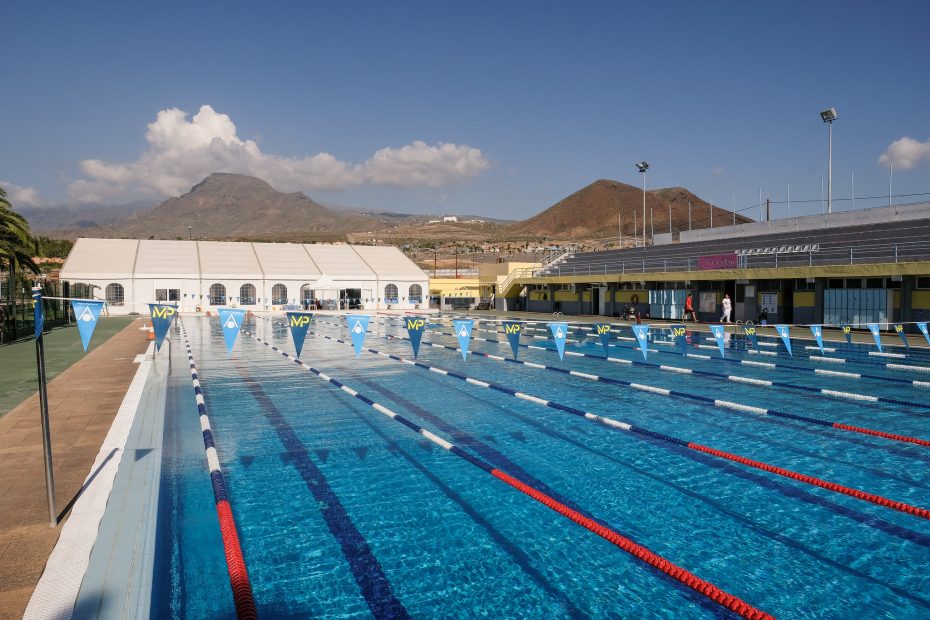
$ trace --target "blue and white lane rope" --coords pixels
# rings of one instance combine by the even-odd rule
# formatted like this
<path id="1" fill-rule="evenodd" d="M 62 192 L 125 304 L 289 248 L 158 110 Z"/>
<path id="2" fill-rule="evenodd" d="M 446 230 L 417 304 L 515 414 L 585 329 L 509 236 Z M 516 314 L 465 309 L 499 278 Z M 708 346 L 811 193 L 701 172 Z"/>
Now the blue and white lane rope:
<path id="1" fill-rule="evenodd" d="M 878 437 L 900 442 L 930 447 L 930 441 L 910 436 L 863 427 L 852 426 L 844 423 L 795 414 L 712 398 L 686 392 L 661 388 L 598 375 L 535 363 L 472 350 L 471 354 L 496 361 L 516 364 L 539 370 L 546 370 L 587 380 L 629 387 L 637 390 L 674 397 L 679 397 L 725 409 L 741 411 L 764 416 L 778 417 L 821 426 Z M 458 352 L 462 350 L 452 346 L 422 340 L 422 345 Z M 333 341 L 332 337 L 310 331 L 314 334 Z M 625 360 L 616 360 L 610 357 L 611 361 L 628 362 Z M 391 336 L 405 340 L 410 340 L 405 337 Z M 687 368 L 679 372 L 690 372 Z M 746 382 L 757 382 L 753 379 Z M 328 325 L 333 324 L 320 321 Z"/>
<path id="2" fill-rule="evenodd" d="M 350 387 L 259 338 L 244 329 L 243 333 L 264 344 L 301 367 L 379 412 L 425 438 L 432 443 L 472 464 L 479 469 L 502 481 L 637 558 L 713 601 L 745 618 L 755 620 L 774 620 L 772 616 L 754 607 L 737 597 L 706 581 L 608 527 L 599 521 L 585 516 L 532 487 L 515 477 L 445 440 L 428 430 L 369 398 Z"/>
<path id="3" fill-rule="evenodd" d="M 229 501 L 227 489 L 215 445 L 196 366 L 185 328 L 178 316 L 178 322 L 187 352 L 192 383 L 198 410 L 204 445 L 224 548 L 225 556 L 236 610 L 237 618 L 244 620 L 250 620 L 258 617 L 251 584 L 241 548 L 232 509 Z"/>
<path id="4" fill-rule="evenodd" d="M 614 429 L 627 431 L 695 450 L 798 481 L 921 518 L 930 520 L 930 510 L 857 489 L 751 459 L 686 440 L 653 431 L 607 417 L 584 411 L 580 409 L 518 391 L 500 384 L 481 380 L 459 373 L 374 349 L 362 347 L 367 352 L 462 381 L 474 386 L 496 391 L 518 399 L 578 416 Z M 668 396 L 678 396 L 678 392 L 661 388 L 612 380 L 637 390 Z M 355 346 L 344 340 L 309 331 L 316 336 L 350 346 Z M 274 346 L 253 334 L 244 331 L 247 335 L 277 350 Z M 714 400 L 706 397 L 697 397 L 710 403 Z M 562 370 L 564 374 L 575 374 L 575 372 Z"/>
<path id="5" fill-rule="evenodd" d="M 897 405 L 921 409 L 930 409 L 930 404 L 899 399 L 869 395 L 852 392 L 807 386 L 780 381 L 758 379 L 666 365 L 662 365 L 638 360 L 628 360 L 572 351 L 565 351 L 565 355 L 583 357 L 616 363 L 652 368 L 668 372 L 687 374 L 715 379 L 774 388 L 781 388 L 804 392 L 830 398 Z M 501 346 L 511 346 L 507 342 L 483 337 L 473 336 L 472 340 L 487 342 L 497 344 Z M 521 342 L 520 347 L 557 353 L 554 349 L 523 344 Z M 431 330 L 431 333 L 448 336 L 455 336 L 455 334 Z M 831 373 L 827 376 L 846 376 L 841 373 Z M 432 344 L 423 340 L 423 344 Z M 930 382 L 925 384 L 930 388 Z"/>

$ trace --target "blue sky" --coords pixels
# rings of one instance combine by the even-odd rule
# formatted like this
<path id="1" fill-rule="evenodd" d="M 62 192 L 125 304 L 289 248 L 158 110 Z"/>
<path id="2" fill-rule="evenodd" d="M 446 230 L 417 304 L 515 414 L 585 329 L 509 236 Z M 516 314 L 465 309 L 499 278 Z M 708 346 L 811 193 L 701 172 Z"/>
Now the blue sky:
<path id="1" fill-rule="evenodd" d="M 17 205 L 97 201 L 119 203 L 139 197 L 178 194 L 215 167 L 261 175 L 284 191 L 302 190 L 322 202 L 408 212 L 474 213 L 514 219 L 531 216 L 599 177 L 640 185 L 634 162 L 649 160 L 648 187 L 682 186 L 723 207 L 755 205 L 759 195 L 784 202 L 789 183 L 793 214 L 820 212 L 821 178 L 826 176 L 827 132 L 818 112 L 834 105 L 840 115 L 834 126 L 834 210 L 848 209 L 852 173 L 857 196 L 886 196 L 857 206 L 887 203 L 890 161 L 894 162 L 894 194 L 930 193 L 930 39 L 926 35 L 930 4 L 923 2 L 642 3 L 448 2 L 246 3 L 15 3 L 4 10 L 4 53 L 0 59 L 5 91 L 0 108 L 0 177 Z"/>

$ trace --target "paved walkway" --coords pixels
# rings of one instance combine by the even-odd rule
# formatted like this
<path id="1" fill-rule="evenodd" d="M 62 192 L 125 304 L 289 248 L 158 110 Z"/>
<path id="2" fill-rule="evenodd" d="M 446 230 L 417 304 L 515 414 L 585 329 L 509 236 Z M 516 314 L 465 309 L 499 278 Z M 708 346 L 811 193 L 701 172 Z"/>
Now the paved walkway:
<path id="1" fill-rule="evenodd" d="M 58 539 L 60 528 L 49 528 L 48 521 L 38 397 L 35 393 L 0 419 L 0 578 L 0 620 L 21 618 L 33 590 Z M 68 509 L 88 474 L 137 368 L 133 361 L 148 345 L 139 320 L 134 322 L 63 372 L 49 384 L 49 404 L 57 509 L 59 515 Z"/>

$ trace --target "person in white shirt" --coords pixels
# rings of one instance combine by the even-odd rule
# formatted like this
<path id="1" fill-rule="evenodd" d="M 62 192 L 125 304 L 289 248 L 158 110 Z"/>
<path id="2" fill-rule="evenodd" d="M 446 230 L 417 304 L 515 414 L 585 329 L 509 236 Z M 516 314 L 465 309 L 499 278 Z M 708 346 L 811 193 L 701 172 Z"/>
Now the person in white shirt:
<path id="1" fill-rule="evenodd" d="M 725 294 L 722 303 L 722 315 L 720 319 L 721 323 L 731 323 L 731 314 L 732 306 L 731 301 L 728 294 Z"/>

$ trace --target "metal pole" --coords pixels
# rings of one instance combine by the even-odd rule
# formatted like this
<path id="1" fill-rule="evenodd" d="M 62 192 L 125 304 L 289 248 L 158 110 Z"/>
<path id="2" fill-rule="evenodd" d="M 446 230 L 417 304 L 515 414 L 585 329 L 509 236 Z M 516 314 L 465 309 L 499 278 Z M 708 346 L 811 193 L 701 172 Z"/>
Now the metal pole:
<path id="1" fill-rule="evenodd" d="M 643 246 L 645 249 L 646 243 L 646 182 L 647 182 L 645 169 L 643 172 Z"/>
<path id="2" fill-rule="evenodd" d="M 42 430 L 44 459 L 49 517 L 49 527 L 54 528 L 58 525 L 55 503 L 54 481 L 50 435 L 50 429 L 48 413 L 47 382 L 45 363 L 44 340 L 41 330 L 36 339 L 36 352 L 38 375 L 41 426 Z M 43 304 L 41 292 L 33 291 L 33 298 L 36 304 Z"/>
<path id="3" fill-rule="evenodd" d="M 827 213 L 832 213 L 832 121 L 828 123 L 829 128 L 828 135 L 829 133 L 828 144 L 828 173 L 827 208 Z"/>

